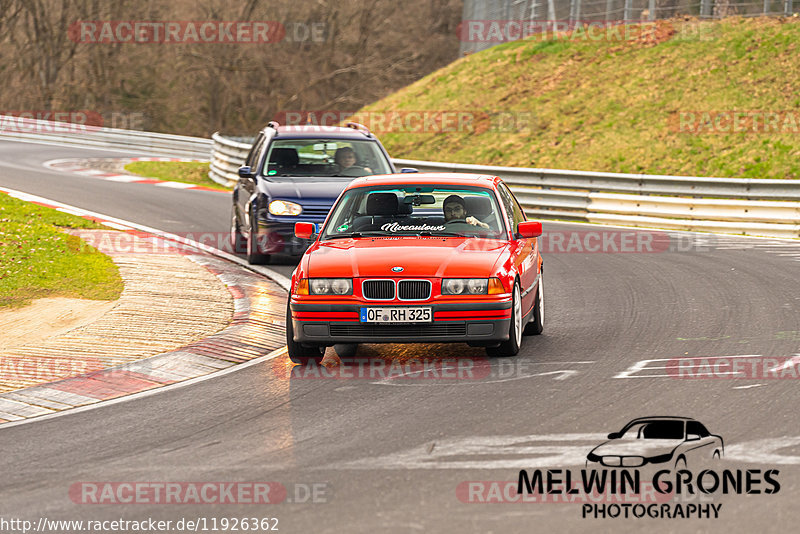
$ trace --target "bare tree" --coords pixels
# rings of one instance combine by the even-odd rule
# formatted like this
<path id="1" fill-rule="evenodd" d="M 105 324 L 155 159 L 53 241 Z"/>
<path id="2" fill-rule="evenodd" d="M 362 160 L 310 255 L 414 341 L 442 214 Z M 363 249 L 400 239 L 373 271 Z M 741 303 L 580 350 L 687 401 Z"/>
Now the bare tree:
<path id="1" fill-rule="evenodd" d="M 457 58 L 458 42 L 455 29 L 461 17 L 461 0 L 410 0 L 400 3 L 393 0 L 320 0 L 301 2 L 294 0 L 39 0 L 0 0 L 0 25 L 7 39 L 0 41 L 0 66 L 5 76 L 0 106 L 9 109 L 89 109 L 100 111 L 145 113 L 149 129 L 204 136 L 218 129 L 235 134 L 252 133 L 281 111 L 315 109 L 355 110 L 382 97 Z M 69 34 L 70 26 L 80 21 L 134 21 L 138 20 L 221 21 L 275 21 L 284 25 L 288 33 L 281 42 L 238 44 L 178 44 L 84 43 Z M 322 29 L 322 33 L 310 34 L 309 28 Z"/>

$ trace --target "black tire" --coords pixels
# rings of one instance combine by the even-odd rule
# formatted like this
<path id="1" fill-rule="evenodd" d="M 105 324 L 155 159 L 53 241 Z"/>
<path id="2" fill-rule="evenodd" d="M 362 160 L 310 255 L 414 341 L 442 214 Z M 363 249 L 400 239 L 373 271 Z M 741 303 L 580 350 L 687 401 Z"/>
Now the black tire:
<path id="1" fill-rule="evenodd" d="M 238 221 L 235 205 L 232 208 L 230 235 L 230 245 L 234 254 L 242 254 L 246 252 L 246 242 L 245 238 L 241 232 Z"/>
<path id="2" fill-rule="evenodd" d="M 496 347 L 486 347 L 487 354 L 492 357 L 507 357 L 514 356 L 519 352 L 522 334 L 522 310 L 519 283 L 515 282 L 512 295 L 512 315 L 509 328 L 509 339 L 501 343 Z"/>
<path id="3" fill-rule="evenodd" d="M 250 229 L 246 244 L 246 258 L 249 264 L 254 265 L 261 265 L 269 263 L 269 255 L 262 254 L 258 246 L 258 225 L 257 220 L 256 211 L 253 207 L 250 214 Z"/>
<path id="4" fill-rule="evenodd" d="M 319 364 L 323 360 L 325 352 L 325 347 L 319 346 L 309 347 L 297 342 L 293 341 L 293 327 L 290 308 L 287 302 L 286 325 L 286 340 L 289 358 L 294 363 L 302 365 L 307 365 L 312 362 Z"/>
<path id="5" fill-rule="evenodd" d="M 348 344 L 335 344 L 334 349 L 338 356 L 342 359 L 350 358 L 354 358 L 357 352 L 358 348 L 358 343 L 350 343 Z"/>
<path id="6" fill-rule="evenodd" d="M 545 314 L 544 305 L 543 274 L 540 276 L 535 299 L 533 313 L 530 321 L 526 326 L 523 332 L 523 335 L 538 335 L 542 334 L 544 327 L 544 318 Z"/>

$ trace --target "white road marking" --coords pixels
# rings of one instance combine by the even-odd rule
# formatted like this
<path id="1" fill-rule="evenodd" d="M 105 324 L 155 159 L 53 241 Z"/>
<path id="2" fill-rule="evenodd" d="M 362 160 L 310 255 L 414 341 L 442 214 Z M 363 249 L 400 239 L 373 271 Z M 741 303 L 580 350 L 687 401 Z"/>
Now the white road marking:
<path id="1" fill-rule="evenodd" d="M 493 380 L 471 379 L 452 381 L 447 380 L 445 381 L 448 386 L 469 386 L 491 384 L 501 383 L 532 378 L 542 376 L 550 376 L 555 375 L 553 380 L 564 380 L 579 373 L 574 370 L 559 370 L 525 375 Z M 429 386 L 442 387 L 442 381 L 435 381 L 427 380 L 423 382 L 415 382 L 411 383 L 394 381 L 394 378 L 398 378 L 404 375 L 388 377 L 376 382 L 370 384 L 406 387 L 427 387 Z"/>
<path id="2" fill-rule="evenodd" d="M 458 438 L 451 438 L 424 443 L 414 447 L 380 456 L 326 465 L 322 469 L 375 470 L 426 469 L 510 469 L 565 468 L 585 465 L 587 455 L 594 447 L 609 440 L 605 434 L 595 433 L 554 434 L 513 436 L 470 436 Z M 800 436 L 762 439 L 725 445 L 724 462 L 754 463 L 763 466 L 786 465 L 800 465 L 800 457 L 788 452 L 800 445 Z"/>
<path id="3" fill-rule="evenodd" d="M 781 365 L 770 369 L 768 372 L 780 371 L 795 366 L 800 365 L 800 354 L 795 354 Z"/>
<path id="4" fill-rule="evenodd" d="M 195 187 L 195 184 L 184 183 L 168 181 L 153 184 L 160 187 L 166 187 L 180 189 L 187 189 Z"/>
<path id="5" fill-rule="evenodd" d="M 781 454 L 780 451 L 784 449 L 792 449 L 800 445 L 800 436 L 792 437 L 768 438 L 730 445 L 725 445 L 725 456 L 726 460 L 732 460 L 736 461 L 758 463 L 766 465 L 800 465 L 800 456 L 796 456 L 788 454 Z"/>
<path id="6" fill-rule="evenodd" d="M 672 377 L 677 378 L 676 374 L 651 374 L 634 376 L 634 374 L 643 371 L 665 369 L 671 368 L 664 366 L 648 366 L 649 363 L 658 362 L 667 362 L 677 360 L 696 360 L 713 359 L 717 360 L 725 358 L 758 358 L 762 355 L 737 355 L 733 356 L 726 356 L 714 357 L 710 356 L 696 357 L 679 356 L 672 358 L 639 360 L 625 370 L 615 375 L 613 378 L 649 378 Z M 737 374 L 733 372 L 720 372 L 711 374 L 714 376 L 718 374 Z M 707 373 L 694 373 L 693 376 L 704 375 Z"/>
<path id="7" fill-rule="evenodd" d="M 62 212 L 68 214 L 77 216 L 81 216 L 82 214 L 78 212 L 71 210 L 63 208 L 57 208 L 56 211 Z"/>
<path id="8" fill-rule="evenodd" d="M 105 221 L 101 221 L 101 224 L 105 226 L 119 230 L 124 231 L 132 230 L 132 228 L 117 223 Z"/>
<path id="9" fill-rule="evenodd" d="M 325 467 L 335 469 L 357 469 L 380 470 L 407 469 L 520 469 L 571 466 L 583 466 L 590 450 L 608 438 L 603 434 L 567 434 L 557 434 L 514 436 L 471 436 L 460 438 L 451 438 L 423 444 L 416 447 L 381 456 L 334 464 Z"/>
<path id="10" fill-rule="evenodd" d="M 764 386 L 764 384 L 752 384 L 754 385 L 750 385 L 736 386 L 731 389 L 736 389 L 740 390 L 753 388 L 757 387 Z"/>
<path id="11" fill-rule="evenodd" d="M 132 176 L 126 175 L 115 175 L 104 178 L 109 181 L 120 182 L 124 182 L 128 183 L 137 182 L 146 178 L 142 177 Z"/>
<path id="12" fill-rule="evenodd" d="M 528 363 L 520 360 L 515 361 L 501 360 L 496 364 L 489 363 L 489 375 L 485 377 L 472 379 L 472 378 L 454 381 L 446 380 L 447 384 L 453 386 L 467 386 L 479 384 L 493 384 L 526 379 L 543 376 L 553 376 L 555 380 L 565 380 L 580 373 L 579 371 L 570 369 L 540 372 L 528 372 L 523 370 L 524 367 L 531 367 L 535 369 L 541 365 L 592 364 L 596 361 L 565 361 Z M 418 370 L 410 369 L 405 373 L 394 373 L 370 384 L 409 387 L 441 386 L 441 381 L 424 380 L 419 382 L 408 382 L 404 380 L 397 381 L 396 379 L 419 374 Z M 442 370 L 458 370 L 457 366 L 443 368 Z M 479 372 L 476 368 L 473 372 Z M 485 370 L 486 366 L 480 369 Z"/>

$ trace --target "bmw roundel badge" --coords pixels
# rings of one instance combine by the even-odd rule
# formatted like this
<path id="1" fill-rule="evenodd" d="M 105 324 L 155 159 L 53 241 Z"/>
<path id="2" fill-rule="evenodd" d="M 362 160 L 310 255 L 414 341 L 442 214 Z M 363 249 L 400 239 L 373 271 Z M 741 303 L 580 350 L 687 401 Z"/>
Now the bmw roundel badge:
<path id="1" fill-rule="evenodd" d="M 400 266 L 399 266 L 392 267 L 391 271 L 398 273 L 403 271 L 404 269 L 404 268 Z"/>

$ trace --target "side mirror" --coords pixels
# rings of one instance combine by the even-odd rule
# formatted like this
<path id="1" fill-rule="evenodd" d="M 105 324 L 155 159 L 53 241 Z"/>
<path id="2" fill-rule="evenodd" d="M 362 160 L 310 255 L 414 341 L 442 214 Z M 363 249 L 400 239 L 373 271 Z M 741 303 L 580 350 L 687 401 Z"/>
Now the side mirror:
<path id="1" fill-rule="evenodd" d="M 519 223 L 518 228 L 518 232 L 521 237 L 526 238 L 531 238 L 538 237 L 542 235 L 542 226 L 541 222 L 537 221 L 527 221 Z"/>
<path id="2" fill-rule="evenodd" d="M 620 433 L 616 432 L 613 432 L 607 435 L 608 439 L 613 440 L 618 439 L 621 437 Z"/>
<path id="3" fill-rule="evenodd" d="M 294 228 L 295 236 L 300 239 L 310 239 L 316 232 L 316 226 L 314 223 L 304 222 L 296 222 Z"/>
<path id="4" fill-rule="evenodd" d="M 418 169 L 414 168 L 406 167 L 400 169 L 400 173 L 417 173 L 419 172 Z"/>
<path id="5" fill-rule="evenodd" d="M 686 442 L 687 441 L 696 441 L 701 439 L 700 435 L 694 434 L 687 434 Z"/>
<path id="6" fill-rule="evenodd" d="M 242 178 L 250 178 L 253 176 L 251 167 L 249 166 L 241 166 L 238 170 L 238 175 Z"/>

